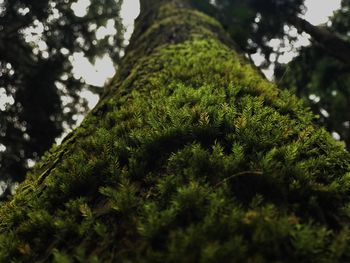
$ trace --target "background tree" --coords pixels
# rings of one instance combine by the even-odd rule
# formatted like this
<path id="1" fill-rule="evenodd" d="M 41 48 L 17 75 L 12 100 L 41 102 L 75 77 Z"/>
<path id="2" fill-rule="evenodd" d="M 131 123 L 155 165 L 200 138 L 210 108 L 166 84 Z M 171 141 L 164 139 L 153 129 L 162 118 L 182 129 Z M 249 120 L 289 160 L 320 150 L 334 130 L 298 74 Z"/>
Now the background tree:
<path id="1" fill-rule="evenodd" d="M 0 262 L 34 262 L 43 261 L 66 262 L 218 262 L 300 262 L 350 262 L 350 231 L 348 227 L 350 216 L 350 155 L 330 134 L 312 123 L 313 115 L 298 98 L 270 83 L 240 54 L 234 50 L 235 45 L 217 21 L 192 8 L 188 0 L 141 0 L 141 16 L 137 19 L 134 33 L 118 71 L 97 106 L 77 129 L 42 159 L 11 199 L 0 206 Z"/>
<path id="2" fill-rule="evenodd" d="M 350 147 L 350 117 L 349 113 L 350 97 L 350 65 L 336 58 L 330 53 L 320 46 L 318 42 L 312 41 L 312 45 L 301 49 L 299 56 L 287 65 L 279 65 L 276 70 L 276 77 L 283 86 L 296 91 L 299 96 L 304 98 L 315 112 L 320 116 L 318 122 L 326 127 L 329 131 L 338 133 L 341 139 L 345 141 L 348 148 Z M 350 1 L 344 0 L 340 9 L 335 13 L 327 27 L 329 31 L 347 41 L 350 41 L 349 35 L 350 29 Z"/>
<path id="3" fill-rule="evenodd" d="M 81 79 L 75 79 L 72 72 L 71 57 L 76 52 L 82 52 L 92 63 L 96 57 L 108 53 L 115 63 L 119 62 L 120 50 L 123 46 L 123 34 L 124 30 L 119 16 L 122 0 L 91 0 L 85 14 L 75 14 L 72 8 L 78 1 L 58 0 L 37 0 L 33 1 L 23 0 L 1 0 L 0 5 L 0 89 L 2 97 L 7 97 L 7 103 L 1 108 L 0 117 L 0 180 L 5 189 L 11 182 L 22 181 L 28 167 L 28 160 L 34 161 L 51 147 L 57 137 L 61 135 L 64 128 L 71 127 L 76 123 L 73 116 L 86 111 L 86 101 L 78 95 L 80 90 L 90 87 Z M 96 30 L 108 24 L 115 28 L 115 34 L 105 36 L 101 39 L 96 38 Z"/>

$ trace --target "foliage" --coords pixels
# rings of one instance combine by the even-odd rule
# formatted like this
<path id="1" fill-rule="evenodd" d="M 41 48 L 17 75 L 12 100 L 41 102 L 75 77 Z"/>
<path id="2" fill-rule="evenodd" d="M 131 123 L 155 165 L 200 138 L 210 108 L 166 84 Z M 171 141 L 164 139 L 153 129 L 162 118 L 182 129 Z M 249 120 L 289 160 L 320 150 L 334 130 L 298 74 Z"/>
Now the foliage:
<path id="1" fill-rule="evenodd" d="M 78 1 L 60 0 L 56 1 L 46 0 L 29 1 L 25 0 L 2 0 L 0 4 L 0 91 L 2 98 L 7 97 L 8 102 L 1 108 L 0 127 L 0 181 L 22 181 L 28 166 L 28 160 L 37 160 L 53 143 L 55 138 L 61 135 L 63 128 L 71 127 L 75 122 L 73 116 L 86 110 L 86 103 L 79 95 L 79 91 L 88 86 L 80 79 L 75 79 L 72 72 L 71 58 L 73 53 L 81 52 L 92 61 L 97 56 L 108 53 L 115 61 L 119 62 L 119 51 L 123 44 L 123 30 L 119 13 L 122 1 L 108 0 L 92 0 L 85 16 L 76 16 L 71 7 Z M 96 38 L 96 30 L 108 23 L 114 25 L 116 32 L 114 36 L 107 35 L 100 39 Z"/>
<path id="2" fill-rule="evenodd" d="M 30 262 L 37 261 L 70 262 L 276 262 L 346 262 L 350 260 L 349 233 L 350 200 L 349 195 L 350 178 L 349 155 L 326 131 L 311 124 L 313 116 L 296 97 L 268 82 L 239 55 L 221 41 L 226 37 L 216 22 L 195 11 L 183 10 L 170 4 L 163 4 L 151 26 L 138 37 L 139 46 L 132 43 L 115 80 L 118 86 L 112 85 L 97 107 L 65 141 L 44 157 L 27 180 L 23 183 L 11 201 L 2 204 L 0 211 L 0 262 Z M 174 33 L 180 27 L 183 31 L 174 38 Z"/>

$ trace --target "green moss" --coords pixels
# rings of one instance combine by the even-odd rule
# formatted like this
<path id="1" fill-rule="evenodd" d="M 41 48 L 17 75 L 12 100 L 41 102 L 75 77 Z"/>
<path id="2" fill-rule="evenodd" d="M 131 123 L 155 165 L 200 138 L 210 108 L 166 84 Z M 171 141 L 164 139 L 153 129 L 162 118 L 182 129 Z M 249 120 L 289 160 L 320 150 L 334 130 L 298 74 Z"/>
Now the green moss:
<path id="1" fill-rule="evenodd" d="M 349 154 L 323 130 L 311 124 L 313 116 L 296 97 L 285 91 L 281 91 L 264 79 L 236 53 L 223 43 L 215 32 L 190 30 L 183 35 L 187 40 L 155 47 L 144 54 L 143 47 L 133 53 L 132 67 L 118 75 L 120 85 L 117 90 L 110 90 L 99 105 L 70 137 L 44 157 L 10 202 L 2 204 L 0 211 L 0 262 L 16 261 L 21 262 L 45 261 L 68 262 L 250 262 L 338 262 L 346 262 L 350 258 L 348 221 L 350 214 L 349 189 L 350 183 Z M 190 27 L 200 26 L 212 31 L 217 23 L 196 12 Z M 151 31 L 160 28 L 159 23 L 145 33 L 145 39 L 152 35 Z M 160 23 L 167 27 L 173 23 L 165 17 Z M 173 16 L 179 21 L 181 12 Z M 184 11 L 184 17 L 194 11 Z"/>

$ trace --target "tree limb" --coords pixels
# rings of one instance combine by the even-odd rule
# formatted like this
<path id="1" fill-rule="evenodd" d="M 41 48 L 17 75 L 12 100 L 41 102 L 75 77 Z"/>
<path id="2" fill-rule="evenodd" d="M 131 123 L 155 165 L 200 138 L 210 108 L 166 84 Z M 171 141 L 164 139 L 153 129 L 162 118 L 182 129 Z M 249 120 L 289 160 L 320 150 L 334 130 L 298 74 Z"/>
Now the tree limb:
<path id="1" fill-rule="evenodd" d="M 288 17 L 288 21 L 300 31 L 303 31 L 309 34 L 313 39 L 315 41 L 324 49 L 330 54 L 334 57 L 346 64 L 350 64 L 350 42 L 347 41 L 341 38 L 327 29 L 323 27 L 313 25 L 307 21 L 299 17 L 295 16 Z"/>

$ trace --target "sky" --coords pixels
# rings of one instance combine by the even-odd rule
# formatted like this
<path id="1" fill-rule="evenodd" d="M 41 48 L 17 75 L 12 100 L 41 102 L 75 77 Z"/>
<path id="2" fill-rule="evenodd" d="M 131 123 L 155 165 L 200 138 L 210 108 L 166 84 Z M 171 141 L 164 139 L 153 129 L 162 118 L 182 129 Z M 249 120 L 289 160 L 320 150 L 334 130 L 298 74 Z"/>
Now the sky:
<path id="1" fill-rule="evenodd" d="M 307 20 L 312 24 L 316 25 L 327 22 L 329 16 L 333 15 L 333 11 L 340 8 L 341 0 L 305 0 L 305 4 L 307 8 L 308 9 L 306 15 L 303 17 Z"/>

